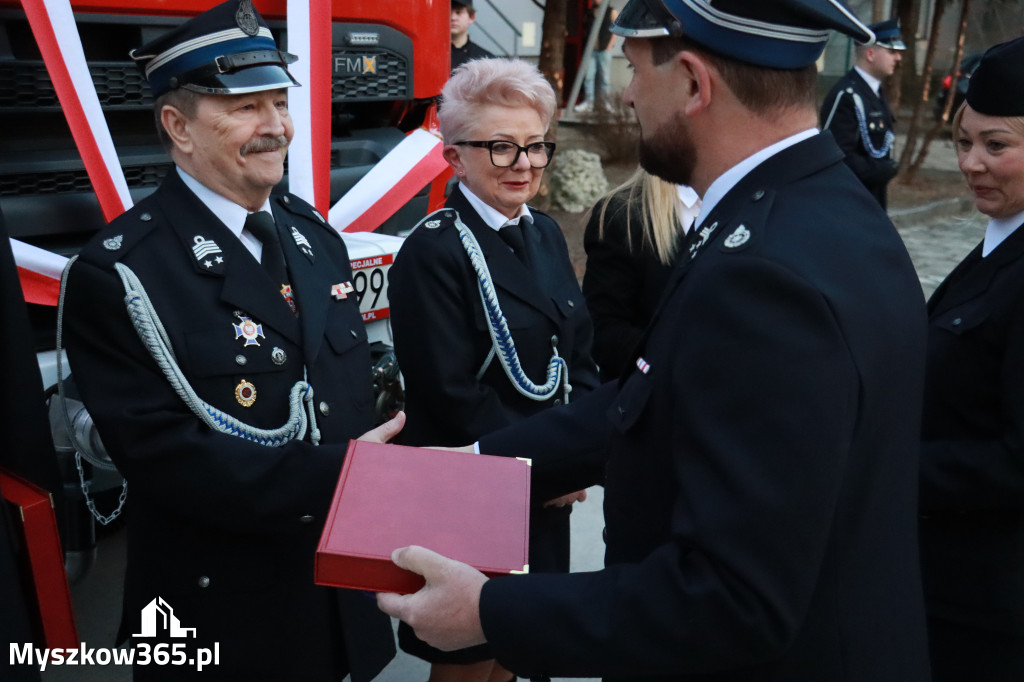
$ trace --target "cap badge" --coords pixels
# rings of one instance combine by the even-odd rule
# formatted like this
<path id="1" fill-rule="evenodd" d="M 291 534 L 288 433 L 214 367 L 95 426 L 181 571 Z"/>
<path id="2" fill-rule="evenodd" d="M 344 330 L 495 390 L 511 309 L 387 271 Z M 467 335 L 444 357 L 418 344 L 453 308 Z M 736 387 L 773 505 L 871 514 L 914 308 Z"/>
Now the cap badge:
<path id="1" fill-rule="evenodd" d="M 342 300 L 347 299 L 349 293 L 353 293 L 354 288 L 350 281 L 332 285 L 330 294 L 338 300 Z"/>
<path id="2" fill-rule="evenodd" d="M 123 243 L 123 234 L 119 234 L 111 238 L 104 240 L 103 243 L 104 248 L 110 251 L 116 251 L 120 249 Z"/>
<path id="3" fill-rule="evenodd" d="M 192 249 L 198 262 L 206 268 L 210 269 L 217 265 L 223 264 L 223 257 L 217 254 L 223 253 L 219 246 L 212 240 L 207 239 L 199 234 L 193 237 L 194 244 Z"/>
<path id="4" fill-rule="evenodd" d="M 244 316 L 240 316 L 240 324 L 232 324 L 237 338 L 245 338 L 244 346 L 260 345 L 256 338 L 265 338 L 261 324 L 254 322 L 251 318 Z"/>
<path id="5" fill-rule="evenodd" d="M 243 379 L 239 383 L 235 388 L 235 397 L 238 403 L 244 407 L 249 408 L 255 401 L 257 393 L 255 385 Z"/>
<path id="6" fill-rule="evenodd" d="M 253 37 L 259 33 L 259 26 L 256 13 L 251 0 L 242 0 L 236 12 L 236 21 L 239 28 L 248 36 Z"/>
<path id="7" fill-rule="evenodd" d="M 724 242 L 724 246 L 731 249 L 737 248 L 743 245 L 749 241 L 751 234 L 747 228 L 742 224 L 726 238 Z"/>
<path id="8" fill-rule="evenodd" d="M 315 257 L 309 241 L 298 231 L 296 227 L 292 226 L 291 231 L 292 236 L 299 250 L 309 259 L 311 263 L 315 262 Z"/>

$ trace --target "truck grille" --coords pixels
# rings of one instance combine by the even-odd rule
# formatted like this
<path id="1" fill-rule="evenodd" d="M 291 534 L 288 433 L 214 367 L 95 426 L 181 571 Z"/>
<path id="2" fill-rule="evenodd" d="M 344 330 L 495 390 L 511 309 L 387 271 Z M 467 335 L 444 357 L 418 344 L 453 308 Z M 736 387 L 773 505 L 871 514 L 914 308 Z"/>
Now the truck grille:
<path id="1" fill-rule="evenodd" d="M 399 54 L 385 51 L 363 50 L 344 50 L 334 52 L 333 58 L 359 60 L 366 56 L 375 57 L 376 73 L 340 76 L 336 72 L 333 78 L 332 97 L 334 101 L 357 100 L 383 100 L 406 99 L 409 94 L 408 75 L 411 69 L 405 57 Z"/>
<path id="2" fill-rule="evenodd" d="M 0 62 L 0 108 L 34 108 L 59 106 L 59 102 L 43 62 L 39 61 Z M 153 101 L 149 88 L 142 75 L 134 64 L 118 62 L 91 62 L 89 68 L 101 105 L 107 108 L 130 106 L 149 107 Z"/>
<path id="3" fill-rule="evenodd" d="M 20 173 L 16 175 L 0 176 L 0 196 L 48 195 L 78 193 L 90 193 L 94 190 L 85 169 L 82 170 L 32 173 Z M 124 166 L 127 183 L 130 187 L 146 187 L 158 185 L 172 167 L 171 163 Z"/>
<path id="4" fill-rule="evenodd" d="M 335 101 L 359 101 L 405 99 L 409 93 L 407 60 L 400 55 L 383 52 L 376 55 L 377 73 L 350 77 L 337 77 L 333 78 L 332 97 Z M 57 95 L 43 63 L 39 61 L 0 61 L 0 108 L 24 109 L 39 108 L 55 108 L 59 106 Z M 95 84 L 100 103 L 105 108 L 149 108 L 154 102 L 148 85 L 134 64 L 122 62 L 90 62 L 89 70 Z M 357 54 L 335 53 L 336 57 L 360 57 L 368 53 L 361 52 Z"/>

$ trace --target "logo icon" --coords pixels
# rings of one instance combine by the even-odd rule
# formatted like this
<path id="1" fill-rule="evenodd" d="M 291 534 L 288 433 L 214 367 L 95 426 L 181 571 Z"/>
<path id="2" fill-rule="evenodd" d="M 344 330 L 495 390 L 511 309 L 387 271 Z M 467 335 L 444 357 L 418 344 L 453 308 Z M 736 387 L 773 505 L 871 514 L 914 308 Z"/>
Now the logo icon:
<path id="1" fill-rule="evenodd" d="M 165 633 L 171 637 L 196 637 L 196 628 L 183 628 L 175 615 L 172 607 L 164 600 L 158 596 L 142 609 L 141 614 L 142 633 L 132 634 L 132 638 L 153 638 Z"/>

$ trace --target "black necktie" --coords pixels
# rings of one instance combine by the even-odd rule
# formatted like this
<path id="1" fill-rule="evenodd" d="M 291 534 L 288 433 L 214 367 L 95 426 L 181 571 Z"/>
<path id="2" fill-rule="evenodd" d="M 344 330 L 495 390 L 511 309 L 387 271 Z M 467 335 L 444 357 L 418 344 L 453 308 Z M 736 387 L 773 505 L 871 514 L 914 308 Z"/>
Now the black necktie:
<path id="1" fill-rule="evenodd" d="M 248 215 L 244 227 L 262 243 L 262 256 L 261 261 L 263 266 L 276 284 L 283 285 L 287 283 L 288 277 L 278 232 L 273 217 L 265 211 L 259 211 Z"/>
<path id="2" fill-rule="evenodd" d="M 522 229 L 519 224 L 507 224 L 499 229 L 498 233 L 502 240 L 509 245 L 514 253 L 525 266 L 529 265 L 525 249 L 525 244 Z"/>

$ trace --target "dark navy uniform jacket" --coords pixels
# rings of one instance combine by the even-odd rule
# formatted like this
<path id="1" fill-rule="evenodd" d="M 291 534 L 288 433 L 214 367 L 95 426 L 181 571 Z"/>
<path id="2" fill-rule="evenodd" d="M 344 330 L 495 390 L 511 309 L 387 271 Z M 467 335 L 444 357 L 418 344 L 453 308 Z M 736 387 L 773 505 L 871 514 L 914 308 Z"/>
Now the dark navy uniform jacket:
<path id="1" fill-rule="evenodd" d="M 701 681 L 927 682 L 928 676 L 924 617 L 916 541 L 918 445 L 926 324 L 920 285 L 900 237 L 878 205 L 850 173 L 830 135 L 822 133 L 767 158 L 733 187 L 694 232 L 708 236 L 693 261 L 683 255 L 637 354 L 644 359 L 616 384 L 607 384 L 569 408 L 552 410 L 481 439 L 481 451 L 503 454 L 531 451 L 537 487 L 573 486 L 572 473 L 594 442 L 609 442 L 605 490 L 606 570 L 576 575 L 536 575 L 489 580 L 479 605 L 485 635 L 501 663 L 519 674 Z M 547 623 L 543 636 L 524 627 L 529 622 Z"/>
<path id="2" fill-rule="evenodd" d="M 535 401 L 518 393 L 495 357 L 481 377 L 476 377 L 492 349 L 476 275 L 454 225 L 457 214 L 479 242 L 524 371 L 533 383 L 544 384 L 552 349 L 552 338 L 556 336 L 558 353 L 567 360 L 572 391 L 570 400 L 577 400 L 598 385 L 597 369 L 590 355 L 593 330 L 561 230 L 551 218 L 531 208 L 535 223 L 523 231 L 533 269 L 527 269 L 493 228 L 486 225 L 458 188 L 446 202 L 446 208 L 413 232 L 402 247 L 391 270 L 389 292 L 397 358 L 405 379 L 407 420 L 401 442 L 414 445 L 457 445 L 475 442 L 480 436 L 563 402 L 561 390 L 545 401 Z M 534 512 L 531 570 L 568 570 L 568 509 L 547 509 Z M 549 525 L 555 547 L 545 550 L 537 533 Z M 532 497 L 537 506 L 550 498 Z"/>
<path id="3" fill-rule="evenodd" d="M 836 83 L 825 98 L 821 108 L 820 117 L 823 128 L 831 132 L 839 146 L 846 154 L 845 161 L 884 209 L 887 205 L 887 185 L 899 169 L 890 152 L 880 159 L 873 158 L 864 145 L 854 104 L 853 94 L 858 94 L 862 100 L 871 144 L 877 150 L 882 149 L 886 132 L 894 128 L 894 116 L 884 96 L 884 86 L 877 95 L 855 69 L 851 70 Z"/>
<path id="4" fill-rule="evenodd" d="M 974 627 L 1019 636 L 1024 634 L 1024 383 L 1024 229 L 1018 228 L 986 257 L 981 258 L 982 243 L 956 267 L 929 300 L 929 327 L 921 476 L 921 539 L 923 574 L 929 615 Z"/>
<path id="5" fill-rule="evenodd" d="M 313 585 L 313 557 L 349 440 L 373 427 L 370 363 L 366 334 L 354 295 L 336 299 L 330 289 L 351 280 L 348 252 L 340 238 L 307 204 L 290 194 L 271 198 L 300 315 L 294 316 L 271 279 L 243 245 L 172 172 L 160 188 L 97 235 L 74 264 L 67 287 L 65 326 L 71 369 L 108 450 L 128 482 L 128 557 L 121 639 L 140 632 L 140 610 L 157 596 L 168 602 L 183 627 L 196 628 L 200 643 L 220 642 L 220 679 L 283 680 L 338 680 L 346 652 L 353 679 L 368 680 L 395 654 L 390 626 L 368 594 Z M 243 422 L 267 429 L 281 426 L 288 418 L 289 392 L 308 370 L 322 442 L 317 448 L 308 439 L 273 448 L 211 430 L 183 403 L 140 340 L 125 310 L 123 285 L 114 270 L 115 261 L 129 266 L 140 278 L 166 330 L 181 370 L 202 399 Z M 263 326 L 252 344 L 234 331 L 243 316 Z M 247 408 L 235 395 L 243 380 L 255 388 L 255 401 Z M 310 258 L 287 236 L 293 226 L 309 243 Z M 194 251 L 201 241 L 213 241 L 222 252 Z"/>

